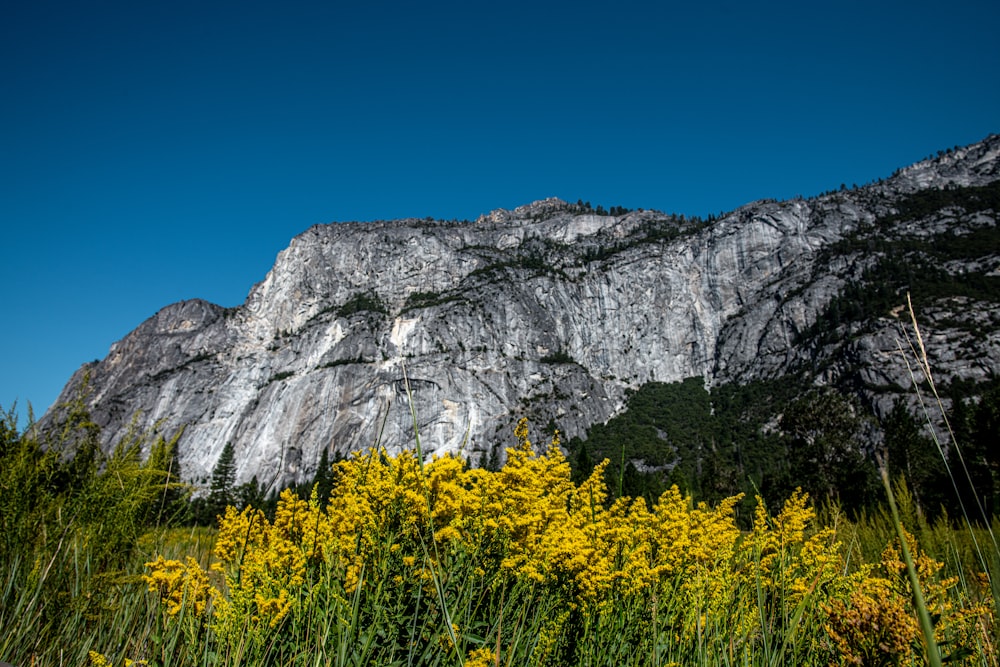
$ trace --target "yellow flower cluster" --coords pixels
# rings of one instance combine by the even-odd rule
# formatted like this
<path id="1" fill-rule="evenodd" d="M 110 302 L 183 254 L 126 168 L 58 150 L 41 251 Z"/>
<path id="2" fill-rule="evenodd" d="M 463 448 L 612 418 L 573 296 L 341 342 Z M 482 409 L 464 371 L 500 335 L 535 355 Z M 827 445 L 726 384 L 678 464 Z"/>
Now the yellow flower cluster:
<path id="1" fill-rule="evenodd" d="M 772 518 L 759 500 L 751 531 L 742 533 L 733 517 L 739 496 L 713 506 L 693 503 L 674 486 L 649 507 L 642 498 L 609 500 L 603 477 L 606 460 L 581 485 L 574 484 L 556 435 L 543 454 L 536 453 L 529 439 L 525 419 L 514 430 L 518 443 L 500 472 L 469 468 L 462 460 L 447 455 L 424 463 L 412 451 L 389 457 L 382 451 L 361 452 L 334 466 L 334 488 L 326 507 L 315 495 L 306 502 L 288 490 L 281 495 L 273 522 L 256 509 L 228 509 L 222 519 L 214 554 L 225 581 L 224 593 L 210 586 L 207 575 L 192 561 L 153 561 L 146 580 L 172 615 L 186 602 L 200 615 L 211 601 L 214 631 L 223 639 L 251 634 L 262 641 L 290 618 L 307 617 L 322 600 L 343 602 L 388 587 L 440 602 L 442 633 L 427 638 L 448 651 L 462 651 L 468 665 L 492 665 L 501 658 L 488 648 L 462 643 L 460 628 L 479 621 L 472 617 L 453 623 L 443 599 L 457 563 L 489 592 L 514 584 L 557 599 L 552 616 L 540 622 L 534 660 L 540 664 L 567 642 L 563 631 L 581 618 L 613 618 L 626 605 L 646 633 L 685 646 L 699 645 L 706 633 L 729 639 L 725 650 L 735 656 L 744 647 L 805 622 L 803 610 L 807 605 L 827 644 L 815 648 L 855 664 L 905 654 L 915 643 L 915 623 L 906 603 L 910 596 L 893 552 L 884 557 L 881 575 L 871 567 L 848 574 L 832 529 L 812 530 L 815 514 L 805 493 L 796 492 Z M 953 613 L 946 581 L 928 596 L 936 613 Z M 958 609 L 969 621 L 958 634 L 972 632 L 983 608 Z M 940 565 L 923 559 L 923 576 L 930 581 Z M 662 651 L 662 640 L 653 639 L 653 651 Z"/>
<path id="2" fill-rule="evenodd" d="M 223 638 L 234 637 L 248 631 L 255 639 L 263 639 L 268 630 L 276 628 L 294 609 L 300 596 L 304 594 L 309 569 L 323 562 L 322 544 L 330 541 L 320 536 L 321 529 L 329 533 L 330 525 L 316 498 L 304 501 L 288 489 L 281 494 L 274 522 L 269 522 L 261 511 L 249 507 L 240 512 L 230 506 L 221 521 L 214 554 L 218 560 L 214 567 L 225 576 L 227 596 L 215 602 L 215 631 Z"/>
<path id="3" fill-rule="evenodd" d="M 990 643 L 993 629 L 984 622 L 991 617 L 991 607 L 982 601 L 971 600 L 960 592 L 962 587 L 958 576 L 942 577 L 940 572 L 944 564 L 933 559 L 919 549 L 915 537 L 904 531 L 922 589 L 930 617 L 939 620 L 935 625 L 935 638 L 941 645 L 966 647 L 980 643 Z M 912 599 L 911 585 L 906 573 L 906 566 L 895 543 L 885 548 L 880 566 L 883 576 L 892 584 L 895 597 L 908 601 Z"/>
<path id="4" fill-rule="evenodd" d="M 217 593 L 210 583 L 207 575 L 193 558 L 189 557 L 183 562 L 176 560 L 166 560 L 159 555 L 156 560 L 145 564 L 151 572 L 143 577 L 150 591 L 157 594 L 170 616 L 176 616 L 186 604 L 196 615 L 201 615 L 210 601 Z"/>
<path id="5" fill-rule="evenodd" d="M 480 648 L 472 650 L 464 663 L 465 667 L 494 667 L 497 662 L 492 650 L 488 648 Z"/>
<path id="6" fill-rule="evenodd" d="M 908 600 L 898 595 L 893 589 L 889 580 L 881 578 L 865 577 L 858 588 L 850 593 L 847 601 L 833 599 L 826 608 L 830 618 L 824 629 L 833 640 L 843 663 L 861 665 L 896 664 L 909 653 L 919 631 L 915 617 L 906 604 Z"/>
<path id="7" fill-rule="evenodd" d="M 88 652 L 88 663 L 93 667 L 113 667 L 114 663 L 104 655 L 96 651 L 92 650 Z M 148 664 L 146 660 L 136 661 L 126 658 L 124 661 L 124 667 L 140 666 Z"/>
<path id="8" fill-rule="evenodd" d="M 772 519 L 767 515 L 764 500 L 758 497 L 752 534 L 743 543 L 744 557 L 755 564 L 752 574 L 760 579 L 765 587 L 781 589 L 795 604 L 811 591 L 837 577 L 842 566 L 839 545 L 834 542 L 835 529 L 830 526 L 807 537 L 807 529 L 815 517 L 815 511 L 808 503 L 808 495 L 798 490 L 784 504 L 781 512 Z"/>

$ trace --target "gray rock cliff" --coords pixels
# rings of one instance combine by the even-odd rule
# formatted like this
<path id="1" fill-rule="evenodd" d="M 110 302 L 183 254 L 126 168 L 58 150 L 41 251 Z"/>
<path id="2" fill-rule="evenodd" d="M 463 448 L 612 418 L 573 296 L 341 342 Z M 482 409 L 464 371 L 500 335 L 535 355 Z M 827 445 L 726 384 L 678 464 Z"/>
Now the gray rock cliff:
<path id="1" fill-rule="evenodd" d="M 571 437 L 621 411 L 627 392 L 650 380 L 671 381 L 702 375 L 708 385 L 809 370 L 818 384 L 857 376 L 860 394 L 883 411 L 911 380 L 896 341 L 904 341 L 905 313 L 890 309 L 861 326 L 848 322 L 825 338 L 812 335 L 833 301 L 877 263 L 879 255 L 857 241 L 892 243 L 996 227 L 997 210 L 939 210 L 924 218 L 894 215 L 913 193 L 941 188 L 978 187 L 1000 180 L 1000 136 L 913 165 L 878 183 L 808 199 L 754 202 L 715 220 L 686 219 L 649 210 L 605 212 L 550 199 L 482 216 L 474 222 L 402 221 L 316 225 L 293 239 L 243 305 L 228 310 L 199 300 L 170 304 L 112 346 L 106 359 L 82 367 L 65 386 L 60 402 L 74 396 L 86 375 L 90 390 L 87 401 L 109 447 L 124 435 L 136 413 L 140 424 L 172 431 L 185 426 L 180 446 L 185 477 L 206 481 L 225 443 L 235 444 L 238 480 L 303 481 L 314 473 L 323 448 L 341 454 L 382 443 L 391 451 L 415 445 L 414 420 L 425 456 L 457 451 L 477 462 L 496 442 L 509 443 L 508 431 L 520 415 L 555 424 Z M 945 297 L 927 308 L 926 341 L 933 366 L 945 377 L 983 378 L 1000 366 L 1000 312 L 995 301 Z M 999 275 L 1000 248 L 991 248 L 971 264 L 961 259 L 948 270 Z"/>

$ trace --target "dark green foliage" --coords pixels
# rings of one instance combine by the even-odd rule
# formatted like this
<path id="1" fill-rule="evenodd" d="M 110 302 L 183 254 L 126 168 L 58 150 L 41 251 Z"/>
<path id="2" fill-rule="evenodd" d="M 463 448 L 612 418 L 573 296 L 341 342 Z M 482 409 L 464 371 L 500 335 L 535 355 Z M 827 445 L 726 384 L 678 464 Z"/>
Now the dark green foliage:
<path id="1" fill-rule="evenodd" d="M 434 292 L 419 291 L 411 294 L 407 297 L 405 304 L 405 308 L 414 308 L 423 307 L 429 303 L 436 303 L 441 297 L 440 293 Z"/>
<path id="2" fill-rule="evenodd" d="M 589 430 L 586 440 L 575 438 L 567 443 L 573 480 L 579 482 L 588 476 L 597 462 L 609 458 L 605 481 L 612 492 L 655 500 L 672 483 L 697 500 L 712 502 L 740 493 L 747 494 L 737 511 L 746 522 L 756 494 L 760 494 L 774 511 L 799 486 L 819 503 L 833 503 L 854 516 L 882 503 L 874 448 L 876 426 L 874 418 L 836 388 L 812 388 L 803 379 L 791 376 L 769 381 L 723 385 L 706 392 L 701 378 L 690 378 L 677 384 L 649 383 L 631 395 L 625 412 Z M 879 445 L 893 479 L 903 479 L 910 490 L 915 511 L 929 521 L 944 516 L 995 516 L 1000 510 L 1000 379 L 982 383 L 955 383 L 943 390 L 954 399 L 950 418 L 959 447 L 945 446 L 946 462 L 925 426 L 899 403 L 879 425 L 885 439 Z"/>
<path id="3" fill-rule="evenodd" d="M 627 411 L 603 425 L 596 425 L 589 430 L 586 442 L 576 437 L 568 443 L 577 480 L 586 476 L 593 464 L 606 458 L 610 460 L 606 475 L 609 488 L 626 495 L 641 496 L 653 501 L 672 483 L 677 483 L 684 491 L 698 494 L 698 469 L 705 449 L 711 447 L 710 418 L 711 408 L 702 378 L 691 378 L 676 384 L 652 383 L 645 385 L 629 398 Z"/>
<path id="4" fill-rule="evenodd" d="M 332 463 L 329 457 L 328 450 L 325 446 L 322 451 L 316 474 L 312 483 L 316 487 L 317 495 L 320 503 L 324 507 L 328 504 L 334 484 L 334 476 L 332 468 Z"/>
<path id="5" fill-rule="evenodd" d="M 275 374 L 269 378 L 268 383 L 277 382 L 286 379 L 295 375 L 295 371 L 284 371 Z"/>
<path id="6" fill-rule="evenodd" d="M 100 449 L 100 429 L 90 418 L 81 395 L 59 408 L 53 426 L 41 434 L 34 424 L 18 434 L 15 415 L 7 412 L 0 421 L 0 437 L 3 441 L 0 456 L 0 524 L 7 550 L 44 548 L 54 540 L 64 540 L 69 533 L 84 531 L 94 539 L 94 556 L 97 562 L 115 562 L 119 553 L 130 553 L 137 537 L 150 525 L 164 525 L 183 508 L 187 488 L 179 481 L 175 449 L 180 434 L 169 440 L 153 431 L 141 431 L 134 426 L 108 457 Z M 146 461 L 141 459 L 148 442 L 150 451 Z"/>
<path id="7" fill-rule="evenodd" d="M 317 367 L 318 369 L 333 368 L 340 366 L 347 365 L 360 364 L 373 363 L 373 360 L 365 360 L 360 354 L 354 358 L 337 359 L 323 364 Z"/>
<path id="8" fill-rule="evenodd" d="M 701 219 L 697 217 L 686 218 L 682 215 L 672 215 L 665 218 L 645 221 L 633 232 L 627 238 L 617 241 L 603 243 L 599 246 L 588 249 L 580 255 L 580 261 L 584 264 L 597 261 L 602 261 L 624 251 L 644 244 L 667 243 L 695 233 L 702 227 Z"/>
<path id="9" fill-rule="evenodd" d="M 540 363 L 553 364 L 573 364 L 577 363 L 570 354 L 562 349 L 559 349 L 551 353 L 540 358 Z"/>
<path id="10" fill-rule="evenodd" d="M 44 539 L 45 527 L 53 517 L 64 479 L 77 478 L 78 474 L 66 469 L 72 465 L 61 462 L 57 450 L 43 451 L 35 437 L 27 432 L 21 435 L 17 427 L 17 416 L 12 412 L 2 412 L 0 416 L 0 555 L 4 561 L 22 550 L 30 552 L 37 539 Z"/>
<path id="11" fill-rule="evenodd" d="M 897 213 L 885 218 L 886 222 L 924 218 L 947 208 L 956 207 L 969 212 L 978 212 L 987 210 L 1000 211 L 1000 180 L 983 186 L 960 187 L 956 186 L 939 189 L 925 189 L 909 195 L 896 204 Z"/>
<path id="12" fill-rule="evenodd" d="M 958 446 L 958 451 L 949 452 L 949 459 L 963 505 L 968 515 L 980 520 L 986 517 L 991 517 L 1000 512 L 1000 379 L 996 378 L 974 387 L 965 387 L 954 392 L 950 419 Z"/>
<path id="13" fill-rule="evenodd" d="M 847 284 L 817 318 L 816 322 L 799 336 L 800 340 L 822 345 L 837 341 L 842 337 L 838 329 L 841 325 L 869 322 L 888 315 L 892 309 L 905 303 L 907 293 L 913 294 L 913 304 L 918 316 L 923 306 L 938 299 L 953 297 L 962 297 L 991 302 L 1000 302 L 1000 277 L 988 275 L 983 271 L 969 271 L 954 275 L 941 268 L 944 256 L 958 252 L 948 238 L 937 238 L 939 258 L 929 259 L 923 254 L 903 254 L 899 248 L 887 253 L 871 268 L 865 271 L 860 279 Z M 980 242 L 1000 244 L 1000 232 L 997 238 Z"/>
<path id="14" fill-rule="evenodd" d="M 955 506 L 942 454 L 926 431 L 902 404 L 898 402 L 882 424 L 884 432 L 884 448 L 891 480 L 905 479 L 916 511 L 930 521 L 938 518 L 945 507 Z"/>
<path id="15" fill-rule="evenodd" d="M 501 443 L 495 442 L 486 453 L 486 450 L 480 454 L 479 467 L 492 472 L 497 472 L 502 468 L 501 451 Z"/>
<path id="16" fill-rule="evenodd" d="M 182 481 L 182 470 L 179 460 L 177 444 L 183 432 L 182 428 L 170 441 L 160 434 L 155 437 L 145 464 L 147 468 L 162 472 L 162 482 L 158 488 L 156 500 L 145 523 L 157 526 L 173 526 L 184 525 L 190 522 L 190 502 L 191 488 Z"/>
<path id="17" fill-rule="evenodd" d="M 859 408 L 842 394 L 831 388 L 812 390 L 791 403 L 781 417 L 780 426 L 785 438 L 790 486 L 800 486 L 813 494 L 816 499 L 835 503 L 850 510 L 859 510 L 873 503 L 877 498 L 878 481 L 874 461 L 863 453 L 867 440 L 864 421 Z"/>
<path id="18" fill-rule="evenodd" d="M 586 480 L 592 473 L 595 463 L 590 454 L 587 442 L 576 438 L 570 444 L 576 451 L 574 460 L 571 463 L 571 479 L 574 483 L 579 484 Z"/>
<path id="19" fill-rule="evenodd" d="M 315 487 L 320 502 L 324 507 L 328 503 L 334 482 L 333 465 L 342 458 L 336 454 L 331 461 L 329 453 L 324 448 L 316 472 L 312 480 L 298 484 L 291 484 L 283 487 L 275 486 L 276 478 L 261 483 L 256 475 L 249 481 L 239 485 L 235 485 L 235 471 L 234 454 L 231 443 L 227 443 L 213 471 L 210 494 L 193 499 L 188 513 L 190 525 L 209 526 L 217 525 L 219 515 L 223 515 L 228 505 L 240 510 L 250 506 L 263 511 L 268 520 L 273 519 L 281 493 L 286 490 L 290 490 L 303 500 L 309 500 Z"/>
<path id="20" fill-rule="evenodd" d="M 227 506 L 236 504 L 236 488 L 235 451 L 231 442 L 227 442 L 222 451 L 213 469 L 210 490 L 207 501 L 206 513 L 209 518 L 213 518 L 224 513 Z"/>
<path id="21" fill-rule="evenodd" d="M 249 506 L 259 508 L 264 506 L 266 499 L 265 491 L 261 486 L 255 474 L 250 481 L 237 486 L 233 490 L 233 494 L 234 500 L 232 504 L 241 509 Z"/>
<path id="22" fill-rule="evenodd" d="M 466 278 L 495 278 L 510 271 L 531 273 L 532 277 L 542 275 L 552 275 L 568 280 L 567 274 L 557 264 L 555 257 L 539 248 L 529 248 L 519 252 L 514 258 L 489 263 L 470 272 Z"/>
<path id="23" fill-rule="evenodd" d="M 59 408 L 53 426 L 43 432 L 33 423 L 20 433 L 14 413 L 0 411 L 0 563 L 4 563 L 4 587 L 0 587 L 0 608 L 11 613 L 30 596 L 30 619 L 18 618 L 37 630 L 29 636 L 20 635 L 19 644 L 5 648 L 4 658 L 20 661 L 38 653 L 51 654 L 47 632 L 72 617 L 81 637 L 104 615 L 114 614 L 116 598 L 126 570 L 134 566 L 141 536 L 153 526 L 162 525 L 183 497 L 184 487 L 175 480 L 172 462 L 177 437 L 167 439 L 152 431 L 131 430 L 108 456 L 99 449 L 100 431 L 88 415 L 82 396 Z M 147 446 L 151 452 L 144 462 L 141 455 Z"/>
<path id="24" fill-rule="evenodd" d="M 633 210 L 622 206 L 611 206 L 606 210 L 602 205 L 598 205 L 595 209 L 589 201 L 585 202 L 580 198 L 575 204 L 567 204 L 566 209 L 573 214 L 592 213 L 599 215 L 623 216 L 629 213 Z"/>
<path id="25" fill-rule="evenodd" d="M 814 325 L 800 334 L 800 340 L 822 345 L 834 342 L 842 335 L 836 330 L 843 325 L 866 322 L 888 315 L 890 310 L 904 303 L 906 293 L 910 293 L 918 316 L 925 305 L 943 298 L 962 297 L 995 303 L 1000 301 L 1000 278 L 983 269 L 952 272 L 946 269 L 948 262 L 956 260 L 976 260 L 992 256 L 1000 246 L 1000 229 L 995 225 L 970 229 L 961 234 L 949 231 L 933 236 L 901 236 L 893 230 L 900 221 L 918 221 L 948 208 L 958 215 L 992 211 L 1000 214 L 1000 180 L 987 186 L 923 191 L 911 195 L 897 204 L 898 212 L 884 217 L 826 248 L 817 258 L 816 268 L 825 267 L 834 257 L 859 255 L 875 261 L 859 278 L 849 282 L 818 317 Z"/>
<path id="26" fill-rule="evenodd" d="M 707 391 L 702 378 L 691 378 L 675 384 L 648 383 L 630 397 L 626 411 L 605 424 L 592 427 L 585 441 L 575 437 L 568 445 L 574 480 L 584 479 L 598 460 L 610 459 L 605 478 L 611 491 L 654 500 L 673 483 L 696 499 L 712 502 L 740 493 L 747 494 L 740 509 L 746 521 L 756 493 L 775 503 L 783 501 L 799 485 L 818 499 L 838 500 L 848 510 L 859 510 L 874 496 L 875 464 L 863 451 L 865 422 L 858 409 L 836 391 L 810 392 L 797 377 L 785 377 L 778 380 L 726 385 Z M 776 428 L 782 414 L 782 428 Z"/>
<path id="27" fill-rule="evenodd" d="M 364 312 L 378 313 L 383 315 L 388 313 L 388 309 L 382 300 L 375 294 L 371 294 L 359 293 L 343 304 L 336 312 L 338 317 L 347 318 L 357 313 Z"/>

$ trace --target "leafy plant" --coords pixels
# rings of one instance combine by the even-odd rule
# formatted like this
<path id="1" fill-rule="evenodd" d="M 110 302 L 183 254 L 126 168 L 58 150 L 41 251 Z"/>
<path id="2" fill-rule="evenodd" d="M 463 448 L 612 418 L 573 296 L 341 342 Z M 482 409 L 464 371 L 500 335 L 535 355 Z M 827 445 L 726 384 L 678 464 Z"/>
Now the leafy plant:
<path id="1" fill-rule="evenodd" d="M 86 412 L 82 396 L 59 408 L 61 416 L 46 433 L 31 424 L 19 433 L 13 412 L 3 413 L 0 422 L 0 561 L 4 566 L 0 584 L 0 656 L 20 664 L 85 664 L 92 635 L 123 641 L 133 632 L 141 637 L 141 626 L 152 617 L 138 610 L 153 611 L 142 597 L 129 600 L 128 577 L 135 574 L 140 538 L 151 526 L 168 524 L 175 510 L 184 503 L 187 488 L 178 482 L 175 451 L 178 436 L 168 439 L 153 430 L 132 429 L 107 456 L 99 449 L 99 429 Z"/>

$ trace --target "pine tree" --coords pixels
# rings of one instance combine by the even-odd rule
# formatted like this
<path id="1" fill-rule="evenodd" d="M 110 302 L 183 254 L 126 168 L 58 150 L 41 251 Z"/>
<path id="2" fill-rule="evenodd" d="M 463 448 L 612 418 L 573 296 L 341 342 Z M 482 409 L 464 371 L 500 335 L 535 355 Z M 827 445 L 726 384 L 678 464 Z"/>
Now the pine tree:
<path id="1" fill-rule="evenodd" d="M 327 448 L 325 446 L 322 451 L 320 460 L 314 480 L 314 485 L 317 491 L 317 496 L 321 505 L 325 507 L 329 502 L 333 487 L 334 481 L 332 467 L 330 462 Z"/>
<path id="2" fill-rule="evenodd" d="M 884 422 L 885 446 L 888 457 L 889 472 L 894 481 L 901 475 L 905 478 L 918 512 L 922 513 L 929 519 L 935 519 L 940 513 L 941 507 L 946 505 L 952 495 L 949 483 L 943 467 L 941 457 L 934 442 L 926 436 L 920 425 L 907 409 L 902 401 L 898 401 Z"/>
<path id="3" fill-rule="evenodd" d="M 998 509 L 1000 492 L 1000 449 L 997 444 L 1000 433 L 1000 382 L 993 380 L 977 387 L 966 396 L 954 396 L 950 420 L 969 475 L 959 475 L 958 484 L 965 512 L 979 520 L 993 515 Z M 954 470 L 960 470 L 957 451 L 953 451 L 948 455 Z M 973 397 L 979 393 L 978 400 Z"/>
<path id="4" fill-rule="evenodd" d="M 247 507 L 252 507 L 258 509 L 262 509 L 266 501 L 263 490 L 259 483 L 257 476 L 255 474 L 250 481 L 237 487 L 234 493 L 239 509 L 243 509 Z"/>
<path id="5" fill-rule="evenodd" d="M 573 482 L 579 484 L 585 481 L 591 474 L 594 467 L 594 463 L 589 453 L 585 442 L 581 441 L 574 460 L 574 464 L 571 474 L 571 478 Z"/>
<path id="6" fill-rule="evenodd" d="M 213 470 L 209 496 L 206 509 L 209 519 L 222 514 L 227 506 L 234 504 L 235 500 L 235 455 L 234 448 L 231 442 L 227 442 L 222 451 Z"/>
<path id="7" fill-rule="evenodd" d="M 793 482 L 812 494 L 817 500 L 838 501 L 849 511 L 858 510 L 873 500 L 876 487 L 874 468 L 865 458 L 862 451 L 865 424 L 858 408 L 839 392 L 830 388 L 823 390 L 814 390 L 789 404 L 782 416 L 780 424 L 789 445 L 788 453 L 790 470 Z"/>

